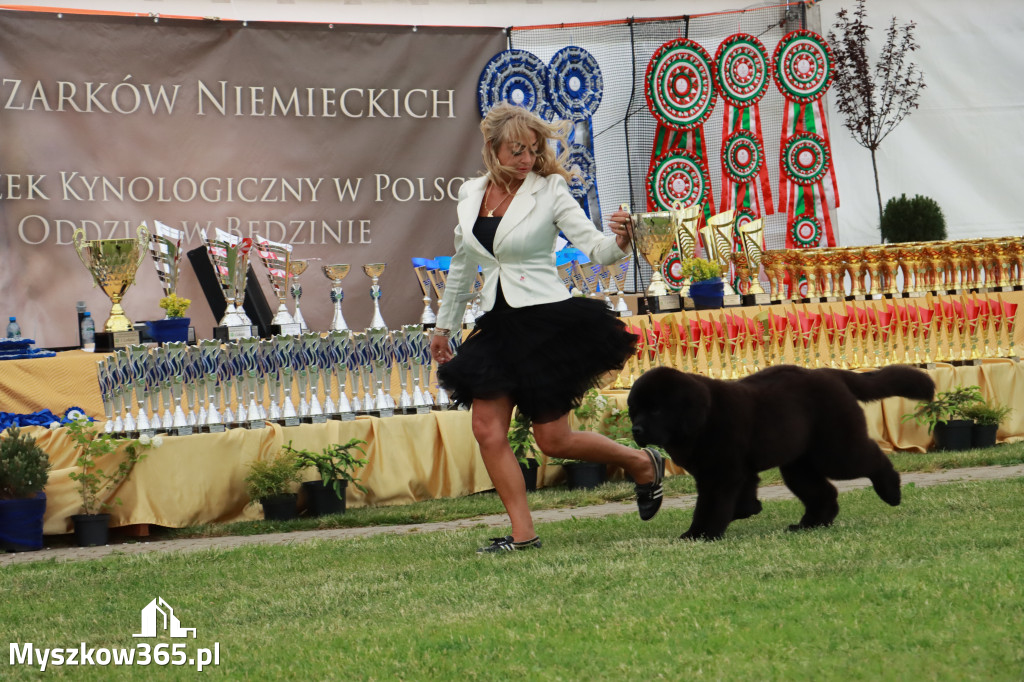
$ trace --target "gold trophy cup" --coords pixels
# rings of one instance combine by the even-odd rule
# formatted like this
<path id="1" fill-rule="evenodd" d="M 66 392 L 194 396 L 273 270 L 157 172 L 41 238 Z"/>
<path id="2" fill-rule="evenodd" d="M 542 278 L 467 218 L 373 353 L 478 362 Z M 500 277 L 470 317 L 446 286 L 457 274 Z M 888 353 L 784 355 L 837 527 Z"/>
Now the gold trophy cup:
<path id="1" fill-rule="evenodd" d="M 671 213 L 676 234 L 680 257 L 684 259 L 694 258 L 696 253 L 697 226 L 702 212 L 702 205 L 695 205 L 683 208 L 681 202 L 677 201 Z"/>
<path id="2" fill-rule="evenodd" d="M 750 284 L 748 293 L 755 296 L 754 303 L 758 305 L 769 304 L 770 298 L 761 285 L 759 274 L 762 264 L 764 251 L 763 224 L 763 219 L 759 218 L 739 227 L 739 231 L 742 239 L 743 248 L 751 271 Z"/>
<path id="3" fill-rule="evenodd" d="M 99 286 L 109 298 L 112 304 L 111 312 L 104 325 L 104 332 L 125 332 L 134 330 L 132 322 L 125 314 L 121 302 L 126 291 L 135 281 L 137 270 L 146 255 L 149 233 L 144 224 L 137 227 L 137 238 L 86 240 L 84 228 L 79 227 L 74 230 L 73 240 L 76 251 L 85 266 L 93 276 L 95 285 Z"/>
<path id="4" fill-rule="evenodd" d="M 651 267 L 653 271 L 647 293 L 653 298 L 650 303 L 652 309 L 644 312 L 667 312 L 680 310 L 682 306 L 678 294 L 670 294 L 661 272 L 663 263 L 672 248 L 676 235 L 672 213 L 668 211 L 630 214 L 630 221 L 633 234 L 633 240 L 636 247 Z"/>
<path id="5" fill-rule="evenodd" d="M 700 231 L 709 252 L 710 260 L 716 260 L 722 267 L 723 273 L 722 277 L 725 294 L 724 305 L 736 305 L 740 302 L 739 297 L 731 283 L 730 270 L 732 262 L 731 255 L 734 249 L 733 242 L 733 235 L 735 219 L 735 209 L 731 209 L 708 218 L 708 224 Z"/>

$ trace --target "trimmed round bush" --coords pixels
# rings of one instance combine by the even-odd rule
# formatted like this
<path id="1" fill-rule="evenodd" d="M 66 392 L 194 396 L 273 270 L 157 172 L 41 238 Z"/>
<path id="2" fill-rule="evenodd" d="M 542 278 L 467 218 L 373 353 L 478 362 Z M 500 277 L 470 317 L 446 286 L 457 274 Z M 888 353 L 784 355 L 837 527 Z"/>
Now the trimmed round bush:
<path id="1" fill-rule="evenodd" d="M 932 198 L 917 195 L 909 199 L 904 193 L 898 198 L 892 198 L 887 202 L 882 216 L 881 233 L 884 241 L 889 243 L 943 240 L 947 238 L 946 224 L 941 208 Z"/>

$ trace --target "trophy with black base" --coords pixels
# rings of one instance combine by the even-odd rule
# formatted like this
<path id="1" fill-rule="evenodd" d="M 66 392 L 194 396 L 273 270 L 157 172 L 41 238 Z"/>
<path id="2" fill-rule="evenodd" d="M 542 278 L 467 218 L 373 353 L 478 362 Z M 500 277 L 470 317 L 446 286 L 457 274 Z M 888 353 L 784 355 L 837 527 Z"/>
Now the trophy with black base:
<path id="1" fill-rule="evenodd" d="M 669 291 L 661 271 L 663 263 L 670 251 L 676 238 L 675 226 L 671 212 L 666 211 L 630 214 L 634 248 L 643 256 L 652 269 L 651 281 L 644 295 L 639 298 L 638 305 L 640 314 L 674 312 L 682 309 L 682 301 L 678 294 Z M 624 205 L 623 210 L 629 210 Z"/>
<path id="2" fill-rule="evenodd" d="M 760 282 L 760 273 L 764 251 L 763 219 L 759 218 L 739 227 L 738 231 L 742 238 L 742 244 L 750 272 L 747 293 L 743 295 L 743 305 L 768 305 L 771 299 L 769 294 L 765 292 Z"/>
<path id="3" fill-rule="evenodd" d="M 710 260 L 716 261 L 721 265 L 724 291 L 723 306 L 729 306 L 740 305 L 741 300 L 740 296 L 730 282 L 730 270 L 732 266 L 733 240 L 733 228 L 735 221 L 735 209 L 730 209 L 708 219 L 706 226 L 699 231 L 709 252 Z"/>
<path id="4" fill-rule="evenodd" d="M 101 288 L 110 300 L 112 305 L 110 314 L 104 325 L 103 330 L 96 333 L 96 352 L 110 352 L 116 349 L 139 344 L 141 338 L 120 304 L 128 288 L 134 283 L 137 270 L 145 256 L 149 232 L 145 225 L 137 227 L 137 238 L 87 240 L 84 228 L 78 227 L 73 231 L 73 243 L 79 257 L 92 276 L 95 284 Z"/>
<path id="5" fill-rule="evenodd" d="M 226 302 L 226 311 L 213 331 L 214 339 L 225 342 L 259 335 L 256 328 L 246 314 L 243 307 L 245 296 L 248 265 L 248 254 L 253 242 L 250 238 L 242 238 L 218 229 L 213 240 L 208 238 L 205 230 L 201 230 L 200 234 Z"/>
<path id="6" fill-rule="evenodd" d="M 295 321 L 288 309 L 286 302 L 292 249 L 292 245 L 274 242 L 258 237 L 256 241 L 256 251 L 267 272 L 267 276 L 278 303 L 278 308 L 271 322 L 271 335 L 296 335 L 301 333 L 301 325 Z"/>

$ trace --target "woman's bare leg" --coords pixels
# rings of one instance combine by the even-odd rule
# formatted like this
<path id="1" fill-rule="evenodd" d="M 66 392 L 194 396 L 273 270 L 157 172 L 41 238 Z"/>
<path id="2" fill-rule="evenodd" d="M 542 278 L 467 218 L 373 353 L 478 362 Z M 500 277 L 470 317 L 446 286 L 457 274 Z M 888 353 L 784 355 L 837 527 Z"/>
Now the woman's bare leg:
<path id="1" fill-rule="evenodd" d="M 474 399 L 472 406 L 472 425 L 474 435 L 479 445 L 485 466 L 493 484 L 510 518 L 513 541 L 524 542 L 533 539 L 536 535 L 527 500 L 525 481 L 517 460 L 508 442 L 508 433 L 514 404 L 508 396 L 490 400 Z"/>
<path id="2" fill-rule="evenodd" d="M 598 433 L 570 429 L 568 413 L 553 421 L 533 424 L 533 430 L 538 446 L 544 454 L 550 457 L 588 461 L 602 462 L 622 467 L 639 484 L 651 483 L 655 477 L 654 467 L 649 456 L 641 450 L 633 449 L 622 445 Z"/>

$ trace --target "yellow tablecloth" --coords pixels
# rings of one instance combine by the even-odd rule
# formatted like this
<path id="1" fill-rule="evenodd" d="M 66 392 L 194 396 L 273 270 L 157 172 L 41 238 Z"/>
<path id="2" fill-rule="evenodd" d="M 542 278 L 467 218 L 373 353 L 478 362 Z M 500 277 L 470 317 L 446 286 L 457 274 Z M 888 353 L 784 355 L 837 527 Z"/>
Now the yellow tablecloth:
<path id="1" fill-rule="evenodd" d="M 329 444 L 357 438 L 367 441 L 368 466 L 358 475 L 370 494 L 365 495 L 350 485 L 347 499 L 350 506 L 399 504 L 433 498 L 462 496 L 492 488 L 471 432 L 468 412 L 455 411 L 387 418 L 359 418 L 352 422 L 330 421 L 326 424 L 286 427 L 271 425 L 262 430 L 232 429 L 222 433 L 163 438 L 163 447 L 149 449 L 147 457 L 137 465 L 129 478 L 105 499 L 121 498 L 122 504 L 113 506 L 111 525 L 152 524 L 170 527 L 261 518 L 260 508 L 249 504 L 243 481 L 250 462 L 275 456 L 283 444 L 291 441 L 294 447 L 317 451 Z M 71 532 L 70 516 L 81 512 L 78 488 L 67 476 L 73 471 L 75 452 L 64 429 L 28 428 L 54 463 L 46 490 L 48 500 L 44 528 L 46 535 Z M 120 459 L 113 456 L 98 463 L 100 467 L 111 471 Z M 307 480 L 315 479 L 315 471 L 309 470 Z"/>

